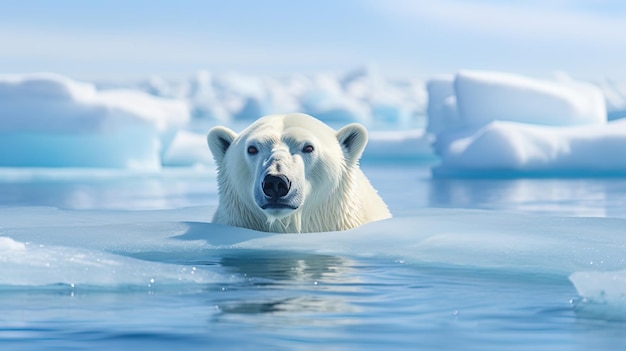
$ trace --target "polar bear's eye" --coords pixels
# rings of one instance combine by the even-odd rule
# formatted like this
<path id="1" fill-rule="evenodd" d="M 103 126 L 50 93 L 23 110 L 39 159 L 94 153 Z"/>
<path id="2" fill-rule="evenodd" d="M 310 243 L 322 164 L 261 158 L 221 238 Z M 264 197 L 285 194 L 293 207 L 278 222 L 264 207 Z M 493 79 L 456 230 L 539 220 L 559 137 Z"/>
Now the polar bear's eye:
<path id="1" fill-rule="evenodd" d="M 258 153 L 258 149 L 254 146 L 249 146 L 247 149 L 247 153 L 251 155 L 254 155 Z"/>
<path id="2" fill-rule="evenodd" d="M 306 153 L 310 153 L 314 151 L 314 147 L 311 145 L 306 145 L 302 150 L 302 152 Z"/>

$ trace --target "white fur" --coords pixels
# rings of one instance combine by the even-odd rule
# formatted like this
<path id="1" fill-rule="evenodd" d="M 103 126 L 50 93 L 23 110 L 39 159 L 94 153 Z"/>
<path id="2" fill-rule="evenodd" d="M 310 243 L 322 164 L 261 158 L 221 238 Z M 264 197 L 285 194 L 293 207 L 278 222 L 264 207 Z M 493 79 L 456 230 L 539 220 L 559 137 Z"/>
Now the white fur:
<path id="1" fill-rule="evenodd" d="M 212 222 L 270 232 L 292 232 L 296 233 L 346 230 L 365 223 L 392 217 L 387 207 L 360 169 L 358 161 L 367 143 L 367 131 L 361 125 L 351 124 L 337 131 L 318 120 L 305 114 L 268 115 L 256 121 L 238 135 L 226 127 L 215 127 L 209 133 L 207 140 L 218 167 L 218 182 L 220 202 Z M 263 191 L 263 181 L 266 174 L 283 176 L 289 179 L 291 186 L 288 194 L 284 196 L 284 200 L 298 209 L 261 209 L 261 205 L 269 198 Z M 313 153 L 303 151 L 308 144 L 314 147 Z M 254 154 L 247 153 L 250 146 L 254 146 L 258 152 Z"/>

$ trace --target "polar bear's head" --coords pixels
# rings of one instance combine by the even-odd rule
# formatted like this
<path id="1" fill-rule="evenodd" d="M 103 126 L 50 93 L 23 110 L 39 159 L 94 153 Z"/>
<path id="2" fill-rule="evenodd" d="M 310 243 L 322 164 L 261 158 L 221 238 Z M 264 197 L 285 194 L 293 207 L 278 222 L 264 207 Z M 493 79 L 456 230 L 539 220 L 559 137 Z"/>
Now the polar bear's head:
<path id="1" fill-rule="evenodd" d="M 218 182 L 220 194 L 220 204 L 230 207 L 229 211 L 244 215 L 259 217 L 268 222 L 273 222 L 321 206 L 340 187 L 347 170 L 356 165 L 368 140 L 366 128 L 358 124 L 350 124 L 337 131 L 318 120 L 305 114 L 267 115 L 256 121 L 238 135 L 230 129 L 223 127 L 216 127 L 211 130 L 207 138 L 209 147 L 218 166 Z"/>

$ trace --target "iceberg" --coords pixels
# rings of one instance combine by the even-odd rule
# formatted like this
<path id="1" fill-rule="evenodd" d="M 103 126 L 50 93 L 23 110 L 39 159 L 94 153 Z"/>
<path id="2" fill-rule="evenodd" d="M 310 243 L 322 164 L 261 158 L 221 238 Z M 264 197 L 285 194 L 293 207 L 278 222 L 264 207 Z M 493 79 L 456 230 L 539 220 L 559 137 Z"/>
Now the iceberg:
<path id="1" fill-rule="evenodd" d="M 429 122 L 427 130 L 436 138 L 432 148 L 441 159 L 441 163 L 433 169 L 433 174 L 440 177 L 461 176 L 599 176 L 626 174 L 626 164 L 618 154 L 626 145 L 626 123 L 619 120 L 608 121 L 605 97 L 597 86 L 567 78 L 553 81 L 544 81 L 506 73 L 473 71 L 461 71 L 453 77 L 437 77 L 427 84 L 429 95 Z"/>
<path id="2" fill-rule="evenodd" d="M 484 125 L 494 121 L 509 121 L 532 124 L 560 126 L 581 125 L 598 125 L 605 124 L 607 120 L 607 115 L 604 97 L 600 89 L 592 84 L 570 80 L 551 81 L 535 79 L 513 74 L 496 72 L 462 70 L 456 74 L 454 84 L 455 93 L 459 115 L 464 125 L 468 127 Z"/>
<path id="3" fill-rule="evenodd" d="M 74 81 L 61 75 L 43 73 L 20 75 L 0 75 L 0 148 L 7 151 L 0 158 L 0 167 L 79 167 L 122 168 L 160 169 L 161 150 L 173 138 L 173 131 L 186 125 L 190 119 L 187 106 L 180 101 L 155 97 L 139 91 L 127 89 L 98 90 L 93 84 Z"/>
<path id="4" fill-rule="evenodd" d="M 569 279 L 575 286 L 581 298 L 574 301 L 576 310 L 580 313 L 588 317 L 606 320 L 613 320 L 626 321 L 626 270 L 609 272 L 593 271 L 576 272 L 570 275 Z"/>
<path id="5" fill-rule="evenodd" d="M 626 147 L 626 121 L 616 120 L 604 125 L 555 127 L 503 121 L 492 122 L 481 128 L 473 129 L 445 131 L 439 134 L 434 144 L 435 150 L 443 162 L 432 170 L 436 176 L 531 176 L 535 175 L 554 176 L 592 176 L 621 175 L 626 174 L 626 161 L 620 154 Z"/>

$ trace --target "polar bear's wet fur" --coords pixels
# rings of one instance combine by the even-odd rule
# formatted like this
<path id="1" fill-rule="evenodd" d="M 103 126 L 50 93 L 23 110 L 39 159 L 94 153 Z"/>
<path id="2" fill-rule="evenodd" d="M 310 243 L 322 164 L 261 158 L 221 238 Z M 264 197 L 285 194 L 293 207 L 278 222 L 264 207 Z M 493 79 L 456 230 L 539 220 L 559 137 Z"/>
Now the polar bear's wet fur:
<path id="1" fill-rule="evenodd" d="M 391 217 L 388 208 L 359 167 L 359 159 L 367 143 L 368 137 L 366 129 L 358 124 L 350 124 L 337 131 L 318 120 L 305 114 L 265 115 L 238 134 L 225 127 L 216 127 L 210 130 L 207 141 L 218 168 L 219 203 L 212 222 L 269 232 L 298 233 L 346 230 L 366 223 Z"/>

